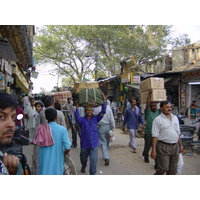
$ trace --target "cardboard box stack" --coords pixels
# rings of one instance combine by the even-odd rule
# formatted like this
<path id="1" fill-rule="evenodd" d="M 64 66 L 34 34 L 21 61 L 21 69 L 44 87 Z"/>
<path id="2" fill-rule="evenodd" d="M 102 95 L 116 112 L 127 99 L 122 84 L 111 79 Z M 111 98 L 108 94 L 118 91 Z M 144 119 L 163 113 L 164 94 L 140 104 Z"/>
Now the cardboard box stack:
<path id="1" fill-rule="evenodd" d="M 149 91 L 149 89 L 152 89 L 152 94 L 151 101 L 156 101 L 160 102 L 161 101 L 165 101 L 166 99 L 166 90 L 164 88 L 164 78 L 152 77 L 147 79 L 146 79 L 140 83 L 141 104 L 142 103 L 146 103 Z"/>
<path id="2" fill-rule="evenodd" d="M 87 89 L 95 88 L 95 89 L 99 88 L 98 82 L 96 81 L 86 81 L 84 82 L 79 82 L 75 83 L 74 88 L 74 93 L 76 93 L 76 94 L 83 89 L 89 88 Z"/>
<path id="3" fill-rule="evenodd" d="M 72 98 L 72 94 L 71 91 L 64 91 L 62 92 L 56 92 L 54 96 L 55 99 L 54 100 L 59 102 L 61 105 L 61 109 L 66 102 L 67 102 L 67 98 Z"/>
<path id="4" fill-rule="evenodd" d="M 64 99 L 71 98 L 72 96 L 72 95 L 71 91 L 65 91 L 61 92 L 56 92 L 54 96 L 55 96 L 55 100 Z"/>

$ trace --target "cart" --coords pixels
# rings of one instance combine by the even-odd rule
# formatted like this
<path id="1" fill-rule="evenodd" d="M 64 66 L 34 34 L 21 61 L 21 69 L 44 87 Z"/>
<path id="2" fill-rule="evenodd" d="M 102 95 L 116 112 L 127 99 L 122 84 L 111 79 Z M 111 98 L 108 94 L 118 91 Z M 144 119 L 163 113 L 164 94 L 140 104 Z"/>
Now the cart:
<path id="1" fill-rule="evenodd" d="M 194 143 L 193 138 L 194 132 L 196 129 L 196 127 L 194 126 L 192 126 L 180 124 L 180 132 L 181 130 L 180 138 L 182 142 L 183 147 L 185 148 L 183 149 L 190 147 L 191 147 L 192 143 Z"/>

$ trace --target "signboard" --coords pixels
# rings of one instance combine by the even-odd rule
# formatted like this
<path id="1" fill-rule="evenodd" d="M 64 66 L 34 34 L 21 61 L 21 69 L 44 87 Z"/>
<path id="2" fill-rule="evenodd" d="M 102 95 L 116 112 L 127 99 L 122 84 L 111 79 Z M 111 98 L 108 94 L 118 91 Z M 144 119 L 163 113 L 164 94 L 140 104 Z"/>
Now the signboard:
<path id="1" fill-rule="evenodd" d="M 185 82 L 192 81 L 190 82 L 199 81 L 200 77 L 200 70 L 195 70 L 197 71 L 193 71 L 183 72 L 182 75 L 182 81 Z"/>
<path id="2" fill-rule="evenodd" d="M 123 73 L 125 74 L 121 74 L 121 83 L 126 83 L 130 82 L 130 73 Z"/>
<path id="3" fill-rule="evenodd" d="M 133 76 L 133 83 L 140 83 L 140 76 Z"/>

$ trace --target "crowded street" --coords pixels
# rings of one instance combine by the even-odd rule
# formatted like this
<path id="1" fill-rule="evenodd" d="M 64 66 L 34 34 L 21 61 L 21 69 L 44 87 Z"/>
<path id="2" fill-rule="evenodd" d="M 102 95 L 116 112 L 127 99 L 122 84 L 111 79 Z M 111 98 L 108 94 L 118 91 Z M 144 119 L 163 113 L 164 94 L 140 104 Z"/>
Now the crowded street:
<path id="1" fill-rule="evenodd" d="M 166 1 L 165 6 L 159 1 L 69 1 L 37 1 L 29 4 L 25 1 L 12 1 L 2 2 L 0 32 L 0 183 L 1 193 L 0 198 L 8 200 L 38 199 L 51 200 L 60 199 L 85 200 L 99 198 L 107 200 L 140 199 L 170 200 L 175 197 L 184 200 L 197 199 L 200 170 L 200 40 L 199 1 L 191 0 L 189 5 L 179 1 Z"/>
<path id="2" fill-rule="evenodd" d="M 5 175 L 144 175 L 199 175 L 200 157 L 200 42 L 198 33 L 200 29 L 199 24 L 188 27 L 183 25 L 184 31 L 174 36 L 175 31 L 181 30 L 181 26 L 171 25 L 15 25 L 0 25 L 0 174 Z"/>

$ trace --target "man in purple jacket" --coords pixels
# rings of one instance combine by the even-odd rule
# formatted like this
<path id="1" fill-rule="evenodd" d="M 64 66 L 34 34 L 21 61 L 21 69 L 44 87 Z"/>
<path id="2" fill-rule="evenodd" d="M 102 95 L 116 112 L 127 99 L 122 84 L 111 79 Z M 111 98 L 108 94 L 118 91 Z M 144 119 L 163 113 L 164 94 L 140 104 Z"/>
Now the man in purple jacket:
<path id="1" fill-rule="evenodd" d="M 98 129 L 98 123 L 103 117 L 103 116 L 106 112 L 106 101 L 103 94 L 104 103 L 102 105 L 102 109 L 100 113 L 98 115 L 94 116 L 92 107 L 85 107 L 85 111 L 86 115 L 85 117 L 80 117 L 79 114 L 78 109 L 76 109 L 75 114 L 75 118 L 78 124 L 80 125 L 81 129 L 81 137 L 80 135 L 81 143 L 81 147 L 80 158 L 82 166 L 81 170 L 81 174 L 86 172 L 85 168 L 87 167 L 87 160 L 89 156 L 90 163 L 90 167 L 89 171 L 90 175 L 95 175 L 96 173 L 96 169 L 98 157 L 99 138 Z"/>
<path id="2" fill-rule="evenodd" d="M 126 111 L 124 115 L 124 118 L 122 130 L 124 131 L 125 129 L 126 124 L 127 124 L 127 128 L 129 131 L 130 139 L 129 146 L 133 149 L 133 153 L 136 153 L 136 141 L 135 139 L 139 123 L 142 123 L 140 124 L 144 125 L 144 120 L 141 115 L 139 107 L 136 106 L 136 100 L 130 100 L 131 106 L 131 108 L 126 109 Z"/>

